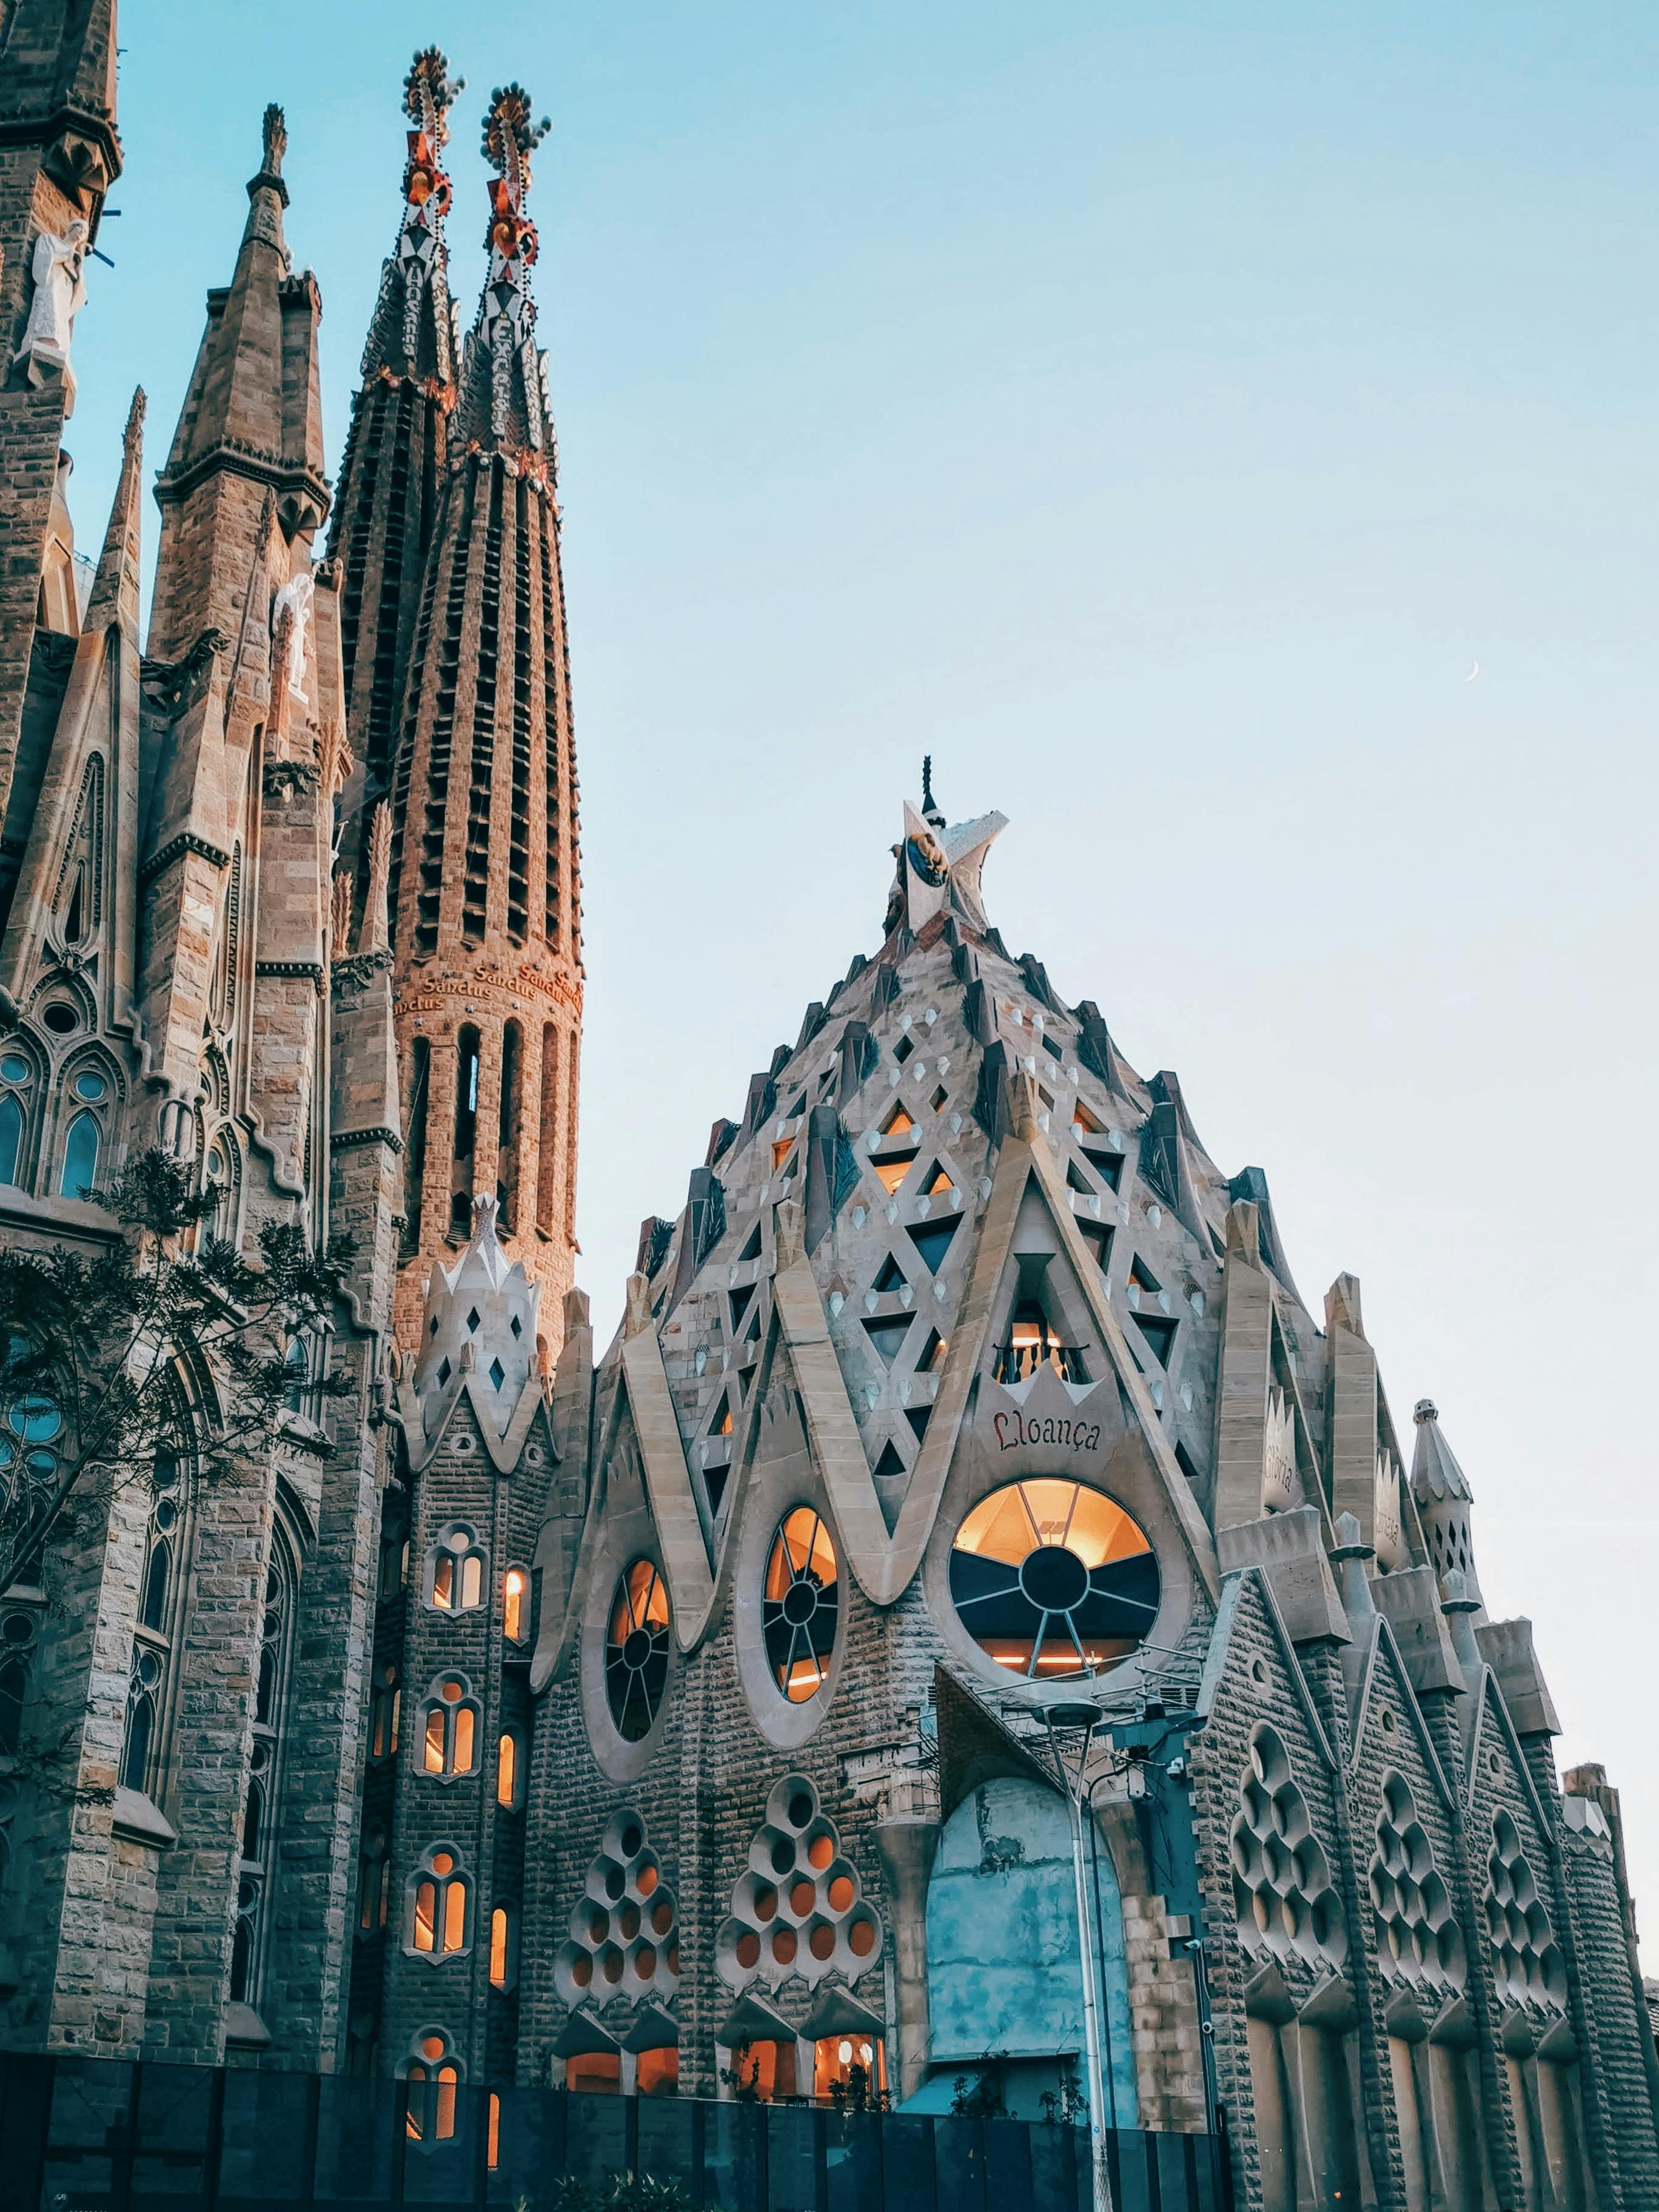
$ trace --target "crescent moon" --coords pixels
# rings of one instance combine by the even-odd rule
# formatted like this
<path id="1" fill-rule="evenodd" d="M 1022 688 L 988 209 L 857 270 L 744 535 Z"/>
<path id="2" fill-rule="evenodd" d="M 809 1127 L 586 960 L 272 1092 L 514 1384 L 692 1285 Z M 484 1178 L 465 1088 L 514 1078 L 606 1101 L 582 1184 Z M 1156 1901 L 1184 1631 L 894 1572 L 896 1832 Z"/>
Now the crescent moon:
<path id="1" fill-rule="evenodd" d="M 1474 664 L 1468 674 L 1463 680 L 1467 683 L 1472 682 L 1478 678 L 1480 672 L 1480 665 L 1478 659 Z"/>

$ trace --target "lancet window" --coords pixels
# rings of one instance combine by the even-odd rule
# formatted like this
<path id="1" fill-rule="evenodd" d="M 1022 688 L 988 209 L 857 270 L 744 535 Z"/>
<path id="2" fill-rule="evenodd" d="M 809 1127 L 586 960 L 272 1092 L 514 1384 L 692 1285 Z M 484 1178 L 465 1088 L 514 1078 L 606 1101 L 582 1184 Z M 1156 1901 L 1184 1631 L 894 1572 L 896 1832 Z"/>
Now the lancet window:
<path id="1" fill-rule="evenodd" d="M 434 1844 L 424 1856 L 410 1887 L 410 1942 L 414 1952 L 435 1957 L 458 1955 L 470 1948 L 472 1934 L 472 1895 L 471 1878 L 462 1867 L 459 1850 L 452 1844 Z"/>
<path id="2" fill-rule="evenodd" d="M 422 1771 L 447 1780 L 477 1773 L 482 1733 L 482 1709 L 468 1679 L 460 1674 L 439 1676 L 422 1707 Z"/>
<path id="3" fill-rule="evenodd" d="M 426 1597 L 428 1606 L 441 1611 L 473 1610 L 483 1602 L 487 1554 L 471 1528 L 458 1522 L 444 1527 L 427 1558 Z"/>
<path id="4" fill-rule="evenodd" d="M 255 2004 L 262 1973 L 269 1921 L 270 1879 L 274 1865 L 276 1826 L 295 1591 L 294 1561 L 280 1527 L 273 1534 L 267 1577 L 239 1876 L 237 1920 L 233 1945 L 231 1993 L 232 2000 Z"/>

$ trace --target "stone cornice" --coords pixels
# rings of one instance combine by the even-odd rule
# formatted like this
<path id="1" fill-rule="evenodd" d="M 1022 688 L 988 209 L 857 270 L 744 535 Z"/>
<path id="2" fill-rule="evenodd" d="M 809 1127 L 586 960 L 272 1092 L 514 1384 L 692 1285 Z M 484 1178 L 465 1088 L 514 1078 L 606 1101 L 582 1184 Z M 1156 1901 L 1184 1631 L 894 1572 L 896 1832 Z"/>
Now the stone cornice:
<path id="1" fill-rule="evenodd" d="M 403 1151 L 403 1140 L 398 1133 L 388 1127 L 380 1126 L 359 1130 L 331 1131 L 328 1140 L 331 1152 L 378 1143 L 386 1146 L 396 1154 Z"/>
<path id="2" fill-rule="evenodd" d="M 303 460 L 295 460 L 234 438 L 222 438 L 173 473 L 162 475 L 155 484 L 155 496 L 161 506 L 178 502 L 216 470 L 228 470 L 279 491 L 298 489 L 311 492 L 325 514 L 331 501 L 332 488 L 328 479 L 310 469 Z"/>
<path id="3" fill-rule="evenodd" d="M 147 884 L 186 852 L 195 853 L 221 869 L 228 864 L 230 855 L 193 832 L 180 832 L 141 866 L 139 878 L 141 885 Z"/>

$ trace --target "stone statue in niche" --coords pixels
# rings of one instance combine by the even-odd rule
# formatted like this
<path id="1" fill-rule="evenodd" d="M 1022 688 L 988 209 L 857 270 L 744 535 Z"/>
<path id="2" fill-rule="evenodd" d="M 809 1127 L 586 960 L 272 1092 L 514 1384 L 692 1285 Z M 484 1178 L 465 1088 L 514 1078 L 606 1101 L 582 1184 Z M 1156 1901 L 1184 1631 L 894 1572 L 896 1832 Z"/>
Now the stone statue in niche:
<path id="1" fill-rule="evenodd" d="M 273 637 L 280 633 L 283 615 L 286 612 L 290 619 L 286 641 L 286 681 L 289 692 L 303 702 L 307 698 L 306 684 L 306 639 L 311 616 L 314 585 L 313 575 L 303 568 L 290 578 L 276 594 L 273 615 Z"/>
<path id="2" fill-rule="evenodd" d="M 55 376 L 65 388 L 65 416 L 72 411 L 76 386 L 70 358 L 74 319 L 85 301 L 84 262 L 89 234 L 88 224 L 77 217 L 61 235 L 43 229 L 36 238 L 30 263 L 33 289 L 28 317 L 17 356 L 30 382 L 40 387 Z"/>

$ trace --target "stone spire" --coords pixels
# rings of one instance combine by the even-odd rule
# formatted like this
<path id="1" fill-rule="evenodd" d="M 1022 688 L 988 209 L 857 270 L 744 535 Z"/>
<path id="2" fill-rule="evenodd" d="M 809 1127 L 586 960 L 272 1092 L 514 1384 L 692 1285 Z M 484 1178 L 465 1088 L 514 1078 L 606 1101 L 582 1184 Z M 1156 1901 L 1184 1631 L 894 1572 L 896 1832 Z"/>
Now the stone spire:
<path id="1" fill-rule="evenodd" d="M 1473 1490 L 1440 1430 L 1437 1409 L 1431 1400 L 1422 1399 L 1413 1409 L 1417 1436 L 1409 1483 L 1437 1577 L 1443 1583 L 1453 1571 L 1462 1576 L 1462 1595 L 1480 1606 L 1482 1598 L 1473 1547 L 1471 1523 Z"/>
<path id="2" fill-rule="evenodd" d="M 349 745 L 358 766 L 347 795 L 341 858 L 352 876 L 358 911 L 369 894 L 368 827 L 388 788 L 392 755 L 436 503 L 433 493 L 444 471 L 448 417 L 456 397 L 455 337 L 443 226 L 452 188 L 441 165 L 451 106 L 463 88 L 442 52 L 433 46 L 416 54 L 404 86 L 404 111 L 408 122 L 401 217 L 393 251 L 386 261 L 362 362 L 362 383 L 355 397 L 329 550 L 341 570 L 341 640 Z"/>
<path id="3" fill-rule="evenodd" d="M 958 825 L 949 825 L 932 789 L 932 756 L 924 758 L 922 800 L 920 810 L 905 801 L 903 811 L 903 835 L 893 849 L 897 865 L 884 927 L 888 936 L 902 926 L 915 937 L 936 916 L 952 918 L 979 936 L 988 927 L 982 901 L 981 874 L 991 845 L 1006 825 L 1006 817 L 997 811 Z"/>
<path id="4" fill-rule="evenodd" d="M 289 193 L 281 169 L 288 137 L 282 110 L 272 105 L 264 111 L 261 166 L 247 185 L 250 208 L 231 283 L 208 294 L 206 325 L 173 443 L 155 490 L 163 520 L 149 640 L 149 654 L 159 660 L 180 657 L 208 623 L 235 640 L 243 628 L 250 568 L 267 492 L 284 540 L 305 547 L 327 511 L 316 338 L 321 301 L 313 276 L 293 271 L 283 228 Z"/>
<path id="5" fill-rule="evenodd" d="M 53 668 L 40 666 L 36 644 L 43 572 L 60 517 L 60 443 L 74 398 L 73 325 L 87 299 L 87 258 L 94 247 L 106 195 L 122 167 L 115 123 L 114 0 L 88 0 L 67 9 L 62 0 L 17 0 L 5 13 L 3 54 L 0 56 L 0 437 L 6 459 L 0 494 L 0 811 L 6 845 L 0 854 L 0 907 L 9 896 L 21 854 L 11 797 L 16 777 L 39 772 L 40 759 L 20 763 L 29 686 L 51 685 Z M 27 717 L 37 728 L 41 720 L 38 701 Z M 41 626 L 64 633 L 70 625 L 49 619 Z M 48 663 L 58 650 L 49 641 L 42 650 Z"/>
<path id="6" fill-rule="evenodd" d="M 118 617 L 137 635 L 139 600 L 141 544 L 140 499 L 143 426 L 148 402 L 142 387 L 134 392 L 124 435 L 122 464 L 102 549 L 82 626 L 84 632 L 93 632 Z"/>
<path id="7" fill-rule="evenodd" d="M 409 1175 L 405 1269 L 398 1304 L 399 1331 L 410 1337 L 420 1322 L 422 1285 L 442 1249 L 467 1243 L 475 1193 L 497 1200 L 499 1234 L 561 1312 L 573 1269 L 576 1095 L 581 999 L 577 803 L 551 433 L 528 285 L 536 235 L 526 211 L 530 155 L 547 127 L 531 125 L 528 97 L 515 85 L 494 94 L 483 134 L 491 164 L 489 282 L 465 353 L 392 769 L 391 921 Z"/>

